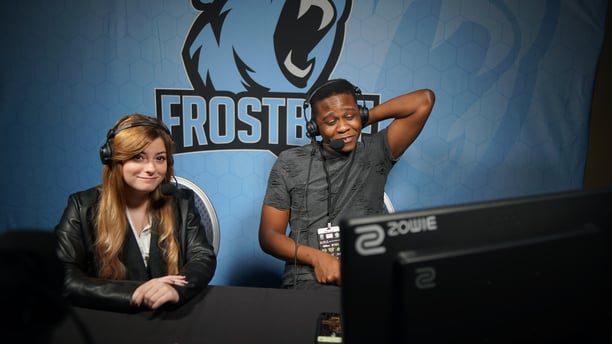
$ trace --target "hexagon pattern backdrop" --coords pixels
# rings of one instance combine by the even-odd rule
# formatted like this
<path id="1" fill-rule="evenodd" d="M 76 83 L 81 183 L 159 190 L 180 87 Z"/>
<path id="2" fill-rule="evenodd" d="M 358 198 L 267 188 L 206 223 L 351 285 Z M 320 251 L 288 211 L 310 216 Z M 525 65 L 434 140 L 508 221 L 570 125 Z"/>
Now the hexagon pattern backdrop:
<path id="1" fill-rule="evenodd" d="M 0 230 L 27 228 L 52 229 L 59 219 L 69 194 L 100 183 L 102 168 L 97 154 L 106 132 L 121 115 L 138 112 L 161 118 L 171 129 L 177 145 L 176 174 L 197 184 L 210 196 L 220 221 L 221 234 L 218 269 L 212 283 L 222 285 L 275 286 L 283 263 L 261 252 L 257 239 L 260 211 L 268 174 L 279 150 L 309 142 L 304 135 L 304 115 L 300 109 L 309 86 L 328 78 L 344 77 L 360 87 L 369 106 L 417 88 L 430 88 L 437 94 L 437 103 L 423 132 L 392 170 L 386 190 L 397 211 L 521 196 L 581 188 L 586 157 L 591 94 L 604 30 L 607 1 L 398 0 L 292 1 L 85 0 L 31 1 L 11 0 L 2 4 L 2 41 L 0 143 L 5 164 L 0 181 Z"/>

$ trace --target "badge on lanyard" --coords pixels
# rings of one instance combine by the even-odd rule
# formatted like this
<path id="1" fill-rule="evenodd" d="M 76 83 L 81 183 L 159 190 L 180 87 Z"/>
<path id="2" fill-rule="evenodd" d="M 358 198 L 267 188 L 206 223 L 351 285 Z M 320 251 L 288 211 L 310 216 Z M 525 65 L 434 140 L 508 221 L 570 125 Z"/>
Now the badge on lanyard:
<path id="1" fill-rule="evenodd" d="M 340 230 L 339 226 L 331 226 L 331 223 L 328 223 L 328 226 L 317 230 L 319 241 L 319 246 L 322 251 L 339 258 L 341 253 L 340 248 Z"/>

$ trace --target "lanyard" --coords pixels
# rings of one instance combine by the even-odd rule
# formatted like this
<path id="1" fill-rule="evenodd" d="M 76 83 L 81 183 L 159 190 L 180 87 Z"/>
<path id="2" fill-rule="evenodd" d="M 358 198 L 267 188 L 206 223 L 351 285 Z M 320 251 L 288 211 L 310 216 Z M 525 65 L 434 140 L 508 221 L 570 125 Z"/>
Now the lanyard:
<path id="1" fill-rule="evenodd" d="M 324 150 L 322 147 L 319 149 L 326 178 L 328 195 L 327 200 L 327 209 L 328 227 L 332 227 L 331 226 L 333 219 L 331 216 L 332 210 L 334 207 L 337 200 L 340 195 L 341 190 L 343 190 L 346 181 L 353 164 L 355 155 L 355 151 L 357 150 L 357 146 L 350 153 L 350 159 L 348 167 L 345 169 L 344 174 L 342 178 L 342 183 L 339 187 L 337 197 L 332 201 L 332 197 L 331 180 L 329 172 L 326 165 L 326 160 L 322 150 Z"/>

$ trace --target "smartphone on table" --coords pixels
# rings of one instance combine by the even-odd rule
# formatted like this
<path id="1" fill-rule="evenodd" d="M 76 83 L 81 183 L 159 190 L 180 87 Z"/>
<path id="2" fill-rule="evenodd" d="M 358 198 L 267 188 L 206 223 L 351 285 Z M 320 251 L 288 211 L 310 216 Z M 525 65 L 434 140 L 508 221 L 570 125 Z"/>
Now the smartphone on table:
<path id="1" fill-rule="evenodd" d="M 335 343 L 342 343 L 342 321 L 340 313 L 330 312 L 321 312 L 318 318 L 315 344 Z"/>

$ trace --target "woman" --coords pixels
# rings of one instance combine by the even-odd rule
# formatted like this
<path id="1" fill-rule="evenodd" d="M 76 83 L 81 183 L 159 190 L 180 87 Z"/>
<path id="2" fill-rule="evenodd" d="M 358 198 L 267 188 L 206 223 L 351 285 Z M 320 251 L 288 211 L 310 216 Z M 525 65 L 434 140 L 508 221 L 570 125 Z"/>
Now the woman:
<path id="1" fill-rule="evenodd" d="M 75 306 L 121 311 L 139 310 L 181 305 L 205 288 L 212 278 L 216 267 L 216 257 L 213 249 L 207 241 L 195 207 L 193 191 L 166 187 L 162 189 L 162 185 L 170 185 L 174 175 L 172 154 L 173 144 L 169 131 L 160 120 L 140 114 L 132 114 L 119 119 L 108 133 L 106 143 L 100 148 L 100 156 L 104 165 L 101 185 L 70 195 L 67 206 L 59 223 L 55 228 L 58 241 L 58 255 L 65 268 L 64 294 Z"/>

